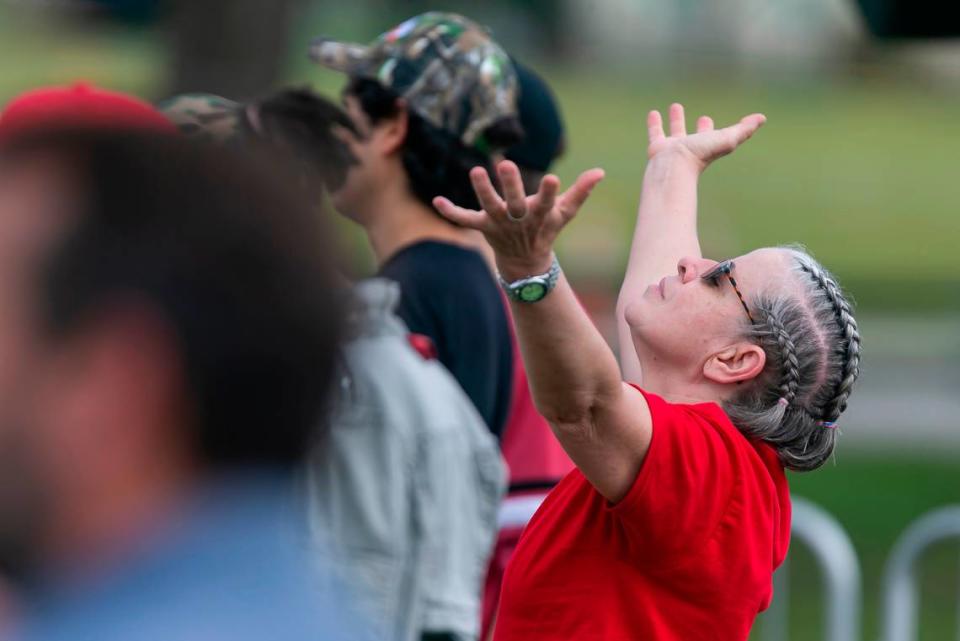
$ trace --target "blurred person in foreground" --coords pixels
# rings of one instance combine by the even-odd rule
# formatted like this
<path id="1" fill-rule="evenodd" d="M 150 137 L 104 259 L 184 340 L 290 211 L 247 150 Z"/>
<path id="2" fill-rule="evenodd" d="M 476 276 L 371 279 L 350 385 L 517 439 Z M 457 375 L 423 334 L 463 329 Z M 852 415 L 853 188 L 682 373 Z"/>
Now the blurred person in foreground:
<path id="1" fill-rule="evenodd" d="M 171 133 L 175 131 L 171 122 L 150 105 L 136 97 L 95 87 L 87 83 L 78 82 L 70 86 L 49 86 L 32 89 L 15 96 L 0 112 L 0 141 L 24 133 L 48 127 L 52 122 L 62 126 L 68 125 L 81 126 L 86 125 L 131 127 L 138 130 Z M 18 618 L 19 606 L 17 595 L 7 577 L 0 575 L 0 638 L 8 638 L 4 632 Z"/>
<path id="2" fill-rule="evenodd" d="M 306 469 L 307 510 L 314 541 L 334 544 L 341 573 L 352 578 L 357 595 L 376 623 L 376 639 L 400 641 L 474 639 L 478 638 L 481 581 L 494 539 L 497 507 L 504 487 L 504 471 L 495 440 L 465 393 L 445 369 L 422 336 L 413 335 L 394 312 L 401 297 L 398 285 L 383 278 L 370 278 L 352 286 L 347 340 L 343 345 L 339 385 L 330 422 Z M 338 190 L 353 159 L 337 132 L 352 129 L 352 122 L 334 105 L 308 90 L 287 89 L 245 106 L 213 95 L 187 94 L 163 102 L 162 109 L 186 133 L 245 147 L 263 141 L 292 155 L 309 200 L 321 203 L 327 190 Z"/>
<path id="3" fill-rule="evenodd" d="M 0 112 L 0 142 L 22 135 L 43 131 L 52 128 L 62 129 L 71 127 L 82 128 L 128 129 L 146 132 L 174 134 L 176 129 L 172 122 L 150 104 L 134 96 L 125 93 L 104 89 L 85 82 L 78 82 L 64 86 L 45 86 L 25 91 L 11 99 Z"/>
<path id="4" fill-rule="evenodd" d="M 516 104 L 517 78 L 509 58 L 480 25 L 456 14 L 430 12 L 409 19 L 365 46 L 317 38 L 311 46 L 311 57 L 318 64 L 348 74 L 343 100 L 359 134 L 348 141 L 358 164 L 351 166 L 343 186 L 331 194 L 336 210 L 364 227 L 379 266 L 378 275 L 399 283 L 402 295 L 396 312 L 414 332 L 431 338 L 439 357 L 470 397 L 492 433 L 500 437 L 510 408 L 513 364 L 509 324 L 495 280 L 482 254 L 475 249 L 475 233 L 445 220 L 432 208 L 431 199 L 440 194 L 456 201 L 476 204 L 468 173 L 473 166 L 490 167 L 492 155 L 515 144 L 521 136 Z"/>
<path id="5" fill-rule="evenodd" d="M 142 130 L 171 133 L 175 130 L 171 123 L 149 104 L 137 98 L 122 93 L 104 90 L 85 83 L 77 83 L 71 86 L 42 87 L 23 92 L 15 97 L 5 106 L 0 114 L 0 140 L 21 133 L 48 126 L 51 121 L 63 124 L 86 124 L 127 126 Z M 15 590 L 0 575 L 0 638 L 6 638 L 3 631 L 17 618 L 18 606 Z"/>
<path id="6" fill-rule="evenodd" d="M 0 565 L 23 586 L 26 606 L 20 639 L 352 639 L 364 637 L 335 587 L 320 597 L 305 567 L 291 482 L 326 406 L 342 318 L 323 226 L 267 164 L 191 144 L 175 135 L 147 133 L 134 127 L 57 129 L 54 122 L 4 137 L 0 145 L 0 346 L 0 475 Z"/>
<path id="7" fill-rule="evenodd" d="M 721 263 L 701 257 L 696 230 L 696 186 L 703 169 L 747 140 L 765 120 L 758 113 L 720 131 L 704 116 L 693 135 L 686 133 L 682 106 L 671 106 L 671 136 L 665 136 L 658 111 L 649 114 L 649 155 L 634 242 L 618 306 L 623 370 L 578 303 L 553 254 L 557 233 L 574 217 L 604 174 L 599 169 L 583 173 L 568 191 L 560 195 L 558 178 L 547 175 L 536 194 L 526 197 L 515 163 L 504 161 L 497 168 L 506 199 L 499 197 L 483 167 L 471 173 L 483 211 L 466 210 L 438 196 L 436 208 L 459 224 L 482 231 L 492 247 L 510 299 L 537 406 L 577 466 L 548 497 L 526 529 L 505 577 L 495 636 L 499 640 L 573 639 L 746 640 L 756 615 L 771 603 L 773 573 L 787 552 L 790 527 L 790 498 L 784 469 L 815 470 L 831 456 L 838 437 L 837 424 L 859 372 L 860 338 L 849 304 L 833 277 L 805 252 L 795 248 L 764 248 Z"/>

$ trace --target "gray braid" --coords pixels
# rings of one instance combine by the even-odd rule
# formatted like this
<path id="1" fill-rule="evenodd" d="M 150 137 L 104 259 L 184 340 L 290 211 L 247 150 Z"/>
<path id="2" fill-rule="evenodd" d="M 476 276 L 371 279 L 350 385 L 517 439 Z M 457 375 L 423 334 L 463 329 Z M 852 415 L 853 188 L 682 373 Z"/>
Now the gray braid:
<path id="1" fill-rule="evenodd" d="M 836 281 L 815 264 L 800 260 L 800 268 L 809 275 L 824 292 L 832 303 L 835 311 L 837 324 L 846 340 L 843 372 L 835 387 L 832 402 L 823 408 L 823 420 L 835 422 L 845 409 L 854 384 L 859 375 L 859 369 L 861 341 L 857 322 L 851 313 L 850 306 Z"/>
<path id="2" fill-rule="evenodd" d="M 781 398 L 789 405 L 794 400 L 799 382 L 799 371 L 800 367 L 797 357 L 794 342 L 784 325 L 783 321 L 775 311 L 771 310 L 766 317 L 766 321 L 771 333 L 776 340 L 779 348 L 783 364 L 781 368 L 782 372 L 780 387 Z"/>
<path id="3" fill-rule="evenodd" d="M 763 372 L 722 404 L 732 422 L 748 436 L 766 442 L 775 448 L 784 466 L 796 470 L 812 470 L 823 464 L 833 452 L 839 432 L 832 428 L 845 407 L 859 372 L 860 336 L 851 308 L 835 279 L 801 248 L 786 248 L 793 267 L 784 285 L 771 292 L 761 292 L 748 302 L 755 322 L 745 329 L 745 337 L 762 347 L 767 357 Z"/>

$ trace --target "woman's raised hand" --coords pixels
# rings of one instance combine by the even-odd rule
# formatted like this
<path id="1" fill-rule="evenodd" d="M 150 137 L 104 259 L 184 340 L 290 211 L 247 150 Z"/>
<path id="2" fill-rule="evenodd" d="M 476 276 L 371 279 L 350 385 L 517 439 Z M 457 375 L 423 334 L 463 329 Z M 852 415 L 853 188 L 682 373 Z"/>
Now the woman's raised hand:
<path id="1" fill-rule="evenodd" d="M 460 207 L 443 197 L 434 198 L 433 204 L 442 215 L 456 224 L 481 231 L 495 252 L 499 269 L 508 280 L 546 272 L 550 267 L 554 242 L 561 229 L 575 216 L 595 186 L 604 176 L 602 169 L 592 169 L 582 173 L 568 190 L 559 194 L 560 182 L 556 176 L 548 175 L 544 177 L 536 194 L 526 196 L 518 168 L 512 161 L 501 161 L 496 168 L 505 199 L 501 197 L 495 189 L 486 170 L 478 166 L 470 172 L 472 185 L 483 210 L 478 211 Z"/>
<path id="2" fill-rule="evenodd" d="M 763 114 L 756 113 L 743 117 L 738 123 L 721 129 L 715 129 L 713 121 L 709 116 L 698 117 L 696 133 L 687 134 L 684 109 L 680 103 L 673 103 L 669 110 L 669 122 L 670 136 L 665 135 L 662 118 L 659 112 L 655 110 L 649 112 L 647 120 L 649 137 L 648 158 L 652 160 L 657 157 L 676 153 L 690 160 L 702 171 L 713 161 L 732 152 L 740 145 L 752 136 L 767 120 Z"/>

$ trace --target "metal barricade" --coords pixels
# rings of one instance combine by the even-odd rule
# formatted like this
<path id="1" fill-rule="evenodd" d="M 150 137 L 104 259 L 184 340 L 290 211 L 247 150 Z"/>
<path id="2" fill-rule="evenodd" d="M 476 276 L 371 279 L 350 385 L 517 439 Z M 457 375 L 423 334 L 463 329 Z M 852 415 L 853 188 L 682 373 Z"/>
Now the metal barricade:
<path id="1" fill-rule="evenodd" d="M 950 506 L 935 510 L 914 521 L 902 534 L 895 545 L 886 564 L 882 584 L 884 609 L 882 622 L 881 641 L 916 641 L 918 630 L 919 589 L 916 573 L 916 563 L 924 551 L 932 545 L 945 539 L 960 538 L 960 506 Z"/>
<path id="2" fill-rule="evenodd" d="M 793 497 L 792 545 L 801 542 L 812 552 L 817 561 L 823 577 L 824 627 L 823 641 L 860 641 L 862 590 L 861 570 L 856 552 L 845 530 L 827 511 L 804 499 Z M 775 596 L 770 608 L 762 617 L 760 630 L 763 641 L 788 641 L 789 599 L 789 555 L 774 577 Z"/>

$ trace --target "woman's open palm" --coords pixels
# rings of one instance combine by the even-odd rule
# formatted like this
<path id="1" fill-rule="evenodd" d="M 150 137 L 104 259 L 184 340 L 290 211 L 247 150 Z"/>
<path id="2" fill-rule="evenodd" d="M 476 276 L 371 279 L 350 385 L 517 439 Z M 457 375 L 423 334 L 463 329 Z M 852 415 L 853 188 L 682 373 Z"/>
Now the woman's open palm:
<path id="1" fill-rule="evenodd" d="M 766 120 L 765 115 L 757 113 L 746 116 L 736 124 L 720 129 L 715 129 L 713 120 L 707 116 L 698 117 L 696 133 L 687 134 L 686 129 L 684 109 L 680 103 L 673 103 L 669 111 L 669 122 L 670 136 L 665 135 L 662 118 L 657 110 L 649 112 L 647 121 L 649 138 L 648 158 L 652 159 L 657 156 L 671 152 L 681 153 L 697 163 L 702 171 L 713 161 L 732 152 L 752 135 Z"/>
<path id="2" fill-rule="evenodd" d="M 593 169 L 582 173 L 567 191 L 560 193 L 560 181 L 555 175 L 549 174 L 543 178 L 536 194 L 526 196 L 517 164 L 507 160 L 497 164 L 496 171 L 504 192 L 503 198 L 495 189 L 486 170 L 480 167 L 474 168 L 470 174 L 472 185 L 482 209 L 478 211 L 457 206 L 446 198 L 438 197 L 432 201 L 437 210 L 449 220 L 463 227 L 480 231 L 494 250 L 499 264 L 508 261 L 522 268 L 536 269 L 549 264 L 554 242 L 561 229 L 576 215 L 593 189 L 605 175 L 601 169 Z"/>

